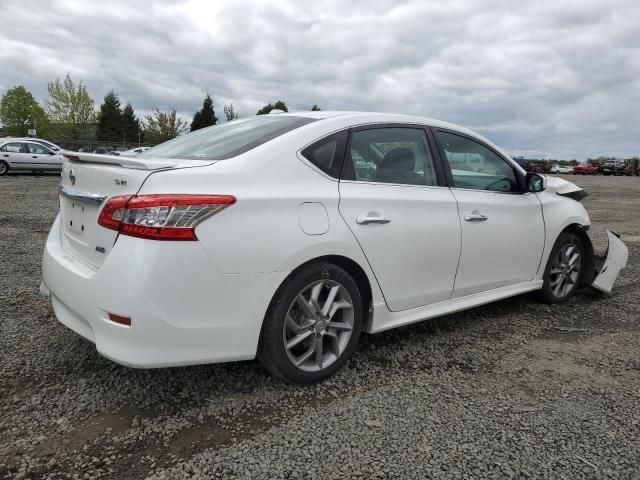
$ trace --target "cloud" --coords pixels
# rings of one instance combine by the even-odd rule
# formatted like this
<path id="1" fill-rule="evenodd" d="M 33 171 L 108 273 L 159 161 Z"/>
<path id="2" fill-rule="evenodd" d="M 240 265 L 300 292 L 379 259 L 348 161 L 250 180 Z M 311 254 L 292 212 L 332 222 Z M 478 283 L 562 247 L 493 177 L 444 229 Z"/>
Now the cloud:
<path id="1" fill-rule="evenodd" d="M 316 1 L 166 1 L 116 0 L 102 3 L 77 0 L 3 0 L 0 4 L 3 27 L 0 31 L 0 93 L 16 84 L 23 84 L 40 100 L 47 98 L 46 82 L 70 72 L 75 79 L 82 78 L 98 105 L 107 91 L 114 88 L 124 102 L 131 101 L 139 113 L 174 107 L 187 119 L 200 107 L 204 93 L 210 93 L 220 117 L 223 104 L 233 101 L 243 115 L 251 115 L 262 105 L 282 98 L 291 109 L 308 110 L 315 103 L 324 109 L 402 112 L 443 119 L 474 128 L 515 154 L 579 159 L 602 154 L 630 155 L 639 153 L 640 123 L 633 117 L 640 109 L 640 43 L 636 29 L 640 19 L 640 3 L 634 0 L 513 2 L 500 0 L 447 2 L 375 0 L 370 2 Z"/>

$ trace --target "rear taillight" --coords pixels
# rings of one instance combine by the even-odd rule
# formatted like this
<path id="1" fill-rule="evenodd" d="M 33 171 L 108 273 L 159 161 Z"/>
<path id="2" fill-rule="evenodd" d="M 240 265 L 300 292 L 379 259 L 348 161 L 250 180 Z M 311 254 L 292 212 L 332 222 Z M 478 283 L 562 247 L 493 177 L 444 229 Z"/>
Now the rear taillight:
<path id="1" fill-rule="evenodd" d="M 166 195 L 159 194 L 155 195 L 129 196 L 114 197 L 108 200 L 101 212 L 98 221 L 101 226 L 118 231 L 122 234 L 142 238 L 161 240 L 196 240 L 195 227 L 204 220 L 236 202 L 235 197 L 226 195 Z"/>

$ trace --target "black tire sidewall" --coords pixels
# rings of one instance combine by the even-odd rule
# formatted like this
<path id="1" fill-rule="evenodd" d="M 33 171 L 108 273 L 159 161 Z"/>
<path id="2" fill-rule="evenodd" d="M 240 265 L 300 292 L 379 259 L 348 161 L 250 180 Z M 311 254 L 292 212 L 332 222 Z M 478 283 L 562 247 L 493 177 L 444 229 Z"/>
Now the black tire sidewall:
<path id="1" fill-rule="evenodd" d="M 308 265 L 294 272 L 285 280 L 276 293 L 270 304 L 264 319 L 259 345 L 257 357 L 261 364 L 273 374 L 290 382 L 302 384 L 317 383 L 331 376 L 344 366 L 357 346 L 363 323 L 363 311 L 362 298 L 356 282 L 345 270 L 333 264 L 323 262 Z M 282 338 L 285 318 L 291 304 L 299 293 L 310 284 L 322 279 L 329 279 L 340 283 L 346 288 L 353 302 L 354 314 L 354 325 L 349 343 L 340 357 L 326 368 L 318 372 L 309 372 L 301 370 L 291 363 L 286 353 Z"/>
<path id="2" fill-rule="evenodd" d="M 8 173 L 9 171 L 9 166 L 6 162 L 2 161 L 0 161 L 0 175 L 4 175 Z M 4 167 L 4 171 L 2 171 L 2 167 Z"/>
<path id="3" fill-rule="evenodd" d="M 569 232 L 563 232 L 556 241 L 550 253 L 544 273 L 543 281 L 544 281 L 540 294 L 541 299 L 547 303 L 561 303 L 568 300 L 575 295 L 581 284 L 584 273 L 585 259 L 585 248 L 583 240 L 578 236 Z M 570 243 L 576 244 L 580 250 L 581 258 L 581 263 L 579 273 L 577 280 L 577 285 L 566 295 L 562 297 L 558 297 L 553 294 L 550 285 L 550 271 L 553 259 L 561 248 Z"/>

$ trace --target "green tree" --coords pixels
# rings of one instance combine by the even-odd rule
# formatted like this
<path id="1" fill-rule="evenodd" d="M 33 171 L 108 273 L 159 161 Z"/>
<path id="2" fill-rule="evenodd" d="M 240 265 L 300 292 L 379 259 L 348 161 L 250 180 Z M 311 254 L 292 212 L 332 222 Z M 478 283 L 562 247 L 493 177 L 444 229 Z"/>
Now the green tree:
<path id="1" fill-rule="evenodd" d="M 314 104 L 311 109 L 311 111 L 321 111 L 321 110 L 318 106 L 317 104 Z"/>
<path id="2" fill-rule="evenodd" d="M 46 135 L 50 123 L 46 114 L 36 101 L 31 93 L 25 89 L 25 87 L 20 85 L 12 88 L 7 91 L 0 101 L 0 120 L 4 125 L 10 135 L 22 136 L 27 135 L 28 129 L 36 128 L 38 135 Z"/>
<path id="3" fill-rule="evenodd" d="M 136 116 L 133 108 L 131 104 L 132 103 L 128 103 L 123 110 L 122 118 L 123 122 L 124 135 L 126 143 L 130 144 L 141 141 L 141 127 L 140 122 Z"/>
<path id="4" fill-rule="evenodd" d="M 261 108 L 256 114 L 257 115 L 267 114 L 271 112 L 272 110 L 276 109 L 281 110 L 285 112 L 288 112 L 288 108 L 284 102 L 280 100 L 279 100 L 273 104 L 270 103 Z"/>
<path id="5" fill-rule="evenodd" d="M 162 112 L 156 107 L 152 114 L 145 116 L 146 123 L 145 128 L 145 139 L 149 142 L 156 144 L 161 143 L 176 137 L 187 130 L 187 123 L 177 117 L 177 112 L 175 108 L 168 112 Z"/>
<path id="6" fill-rule="evenodd" d="M 228 105 L 224 105 L 224 113 L 227 121 L 230 121 L 239 118 L 239 116 L 235 109 L 235 107 L 232 102 Z"/>
<path id="7" fill-rule="evenodd" d="M 92 130 L 96 117 L 94 101 L 81 81 L 76 85 L 68 73 L 62 82 L 59 77 L 54 81 L 48 83 L 49 98 L 46 103 L 47 110 L 52 121 L 58 129 L 59 134 L 75 139 L 86 139 Z"/>
<path id="8" fill-rule="evenodd" d="M 96 135 L 96 140 L 108 142 L 117 142 L 123 139 L 124 128 L 123 115 L 121 108 L 119 97 L 111 89 L 105 97 L 98 113 Z"/>
<path id="9" fill-rule="evenodd" d="M 217 118 L 214 111 L 213 107 L 213 103 L 211 97 L 207 94 L 203 102 L 203 108 L 195 113 L 190 127 L 190 131 L 194 131 L 203 128 L 217 124 Z"/>

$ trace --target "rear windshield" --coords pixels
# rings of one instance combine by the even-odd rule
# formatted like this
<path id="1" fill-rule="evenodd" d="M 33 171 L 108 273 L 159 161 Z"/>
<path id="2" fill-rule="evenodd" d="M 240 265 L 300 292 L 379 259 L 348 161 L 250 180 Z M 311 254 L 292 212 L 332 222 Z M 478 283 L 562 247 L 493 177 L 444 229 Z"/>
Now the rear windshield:
<path id="1" fill-rule="evenodd" d="M 264 115 L 235 120 L 196 131 L 161 144 L 139 155 L 139 157 L 147 157 L 195 160 L 222 160 L 234 157 L 250 150 L 270 140 L 315 120 L 310 118 L 292 116 Z"/>

